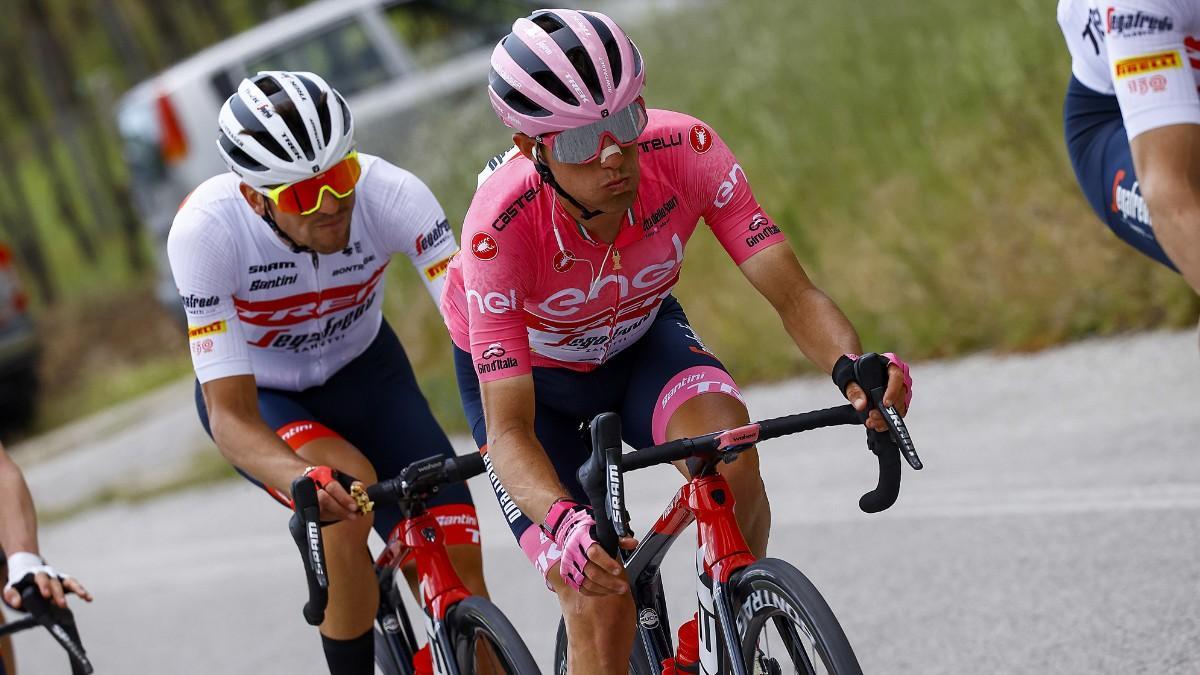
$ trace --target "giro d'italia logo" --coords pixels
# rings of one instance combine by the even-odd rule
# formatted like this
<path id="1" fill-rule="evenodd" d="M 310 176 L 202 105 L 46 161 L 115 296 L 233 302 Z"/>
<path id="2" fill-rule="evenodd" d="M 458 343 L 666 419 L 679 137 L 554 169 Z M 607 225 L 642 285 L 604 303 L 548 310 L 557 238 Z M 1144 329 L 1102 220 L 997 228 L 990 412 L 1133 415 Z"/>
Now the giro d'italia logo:
<path id="1" fill-rule="evenodd" d="M 691 127 L 689 134 L 689 139 L 692 149 L 698 154 L 702 154 L 708 151 L 712 144 L 712 132 L 703 125 L 697 124 Z"/>
<path id="2" fill-rule="evenodd" d="M 498 251 L 497 242 L 489 235 L 483 232 L 479 232 L 474 235 L 471 241 L 471 252 L 476 258 L 484 261 L 488 261 L 496 257 Z"/>

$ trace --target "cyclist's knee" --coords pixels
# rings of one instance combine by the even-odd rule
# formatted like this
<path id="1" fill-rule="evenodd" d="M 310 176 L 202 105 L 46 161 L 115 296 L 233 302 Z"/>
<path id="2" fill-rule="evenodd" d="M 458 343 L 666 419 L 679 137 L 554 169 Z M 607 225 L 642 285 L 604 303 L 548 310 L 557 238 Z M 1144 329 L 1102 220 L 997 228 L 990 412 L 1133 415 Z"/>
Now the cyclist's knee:
<path id="1" fill-rule="evenodd" d="M 484 597 L 489 597 L 484 578 L 481 550 L 478 545 L 460 545 L 448 546 L 447 551 L 453 566 L 463 583 L 472 594 Z"/>
<path id="2" fill-rule="evenodd" d="M 742 400 L 733 394 L 721 393 L 706 393 L 693 396 L 681 404 L 671 415 L 666 424 L 664 441 L 699 435 L 743 425 L 749 422 L 748 412 Z"/>
<path id="3" fill-rule="evenodd" d="M 577 591 L 567 588 L 560 578 L 553 581 L 567 626 L 569 643 L 599 647 L 619 646 L 633 640 L 635 607 L 630 594 L 599 596 L 586 596 Z"/>
<path id="4" fill-rule="evenodd" d="M 360 514 L 357 519 L 338 522 L 323 528 L 323 537 L 331 543 L 326 547 L 326 556 L 331 557 L 347 557 L 363 555 L 369 560 L 370 556 L 369 550 L 364 548 L 360 549 L 357 545 L 366 542 L 373 526 L 374 514 Z"/>
<path id="5" fill-rule="evenodd" d="M 761 476 L 758 448 L 753 447 L 740 453 L 734 462 L 720 464 L 717 468 L 718 472 L 726 478 L 734 489 L 736 498 L 742 499 L 742 494 L 749 496 L 765 492 L 765 488 Z"/>

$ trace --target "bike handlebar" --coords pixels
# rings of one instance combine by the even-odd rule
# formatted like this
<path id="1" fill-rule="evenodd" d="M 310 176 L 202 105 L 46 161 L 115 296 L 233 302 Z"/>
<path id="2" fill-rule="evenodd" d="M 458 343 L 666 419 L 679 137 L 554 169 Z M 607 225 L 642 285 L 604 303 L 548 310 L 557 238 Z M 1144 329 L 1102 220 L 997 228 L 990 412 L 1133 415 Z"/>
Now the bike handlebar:
<path id="1" fill-rule="evenodd" d="M 94 670 L 83 646 L 72 613 L 69 608 L 59 607 L 43 596 L 36 584 L 31 582 L 21 589 L 21 611 L 27 612 L 29 616 L 14 622 L 0 626 L 0 636 L 26 629 L 36 625 L 42 625 L 69 655 L 72 675 L 91 675 Z"/>
<path id="2" fill-rule="evenodd" d="M 386 502 L 405 501 L 423 498 L 437 492 L 442 486 L 467 480 L 484 472 L 485 466 L 481 453 L 470 454 L 445 458 L 442 454 L 419 460 L 406 467 L 399 476 L 375 484 L 366 489 L 369 500 Z"/>
<path id="3" fill-rule="evenodd" d="M 720 456 L 729 462 L 738 453 L 761 441 L 824 427 L 860 424 L 866 420 L 867 412 L 861 413 L 848 404 L 842 406 L 765 420 L 734 429 L 681 439 L 624 454 L 621 450 L 621 426 L 619 417 L 613 413 L 603 413 L 592 420 L 590 427 L 592 457 L 579 469 L 578 477 L 593 507 L 603 504 L 606 517 L 597 517 L 597 539 L 608 553 L 616 557 L 618 536 L 631 536 L 624 507 L 622 476 L 624 472 L 693 457 Z M 859 501 L 860 509 L 868 514 L 888 509 L 897 499 L 901 480 L 900 459 L 902 454 L 915 471 L 923 466 L 902 418 L 893 407 L 883 405 L 882 401 L 887 382 L 887 360 L 869 352 L 855 361 L 855 378 L 868 397 L 868 409 L 879 409 L 890 431 L 886 433 L 867 430 L 867 446 L 878 459 L 879 476 L 876 487 L 862 496 Z"/>
<path id="4" fill-rule="evenodd" d="M 323 622 L 328 600 L 328 581 L 321 527 L 325 524 L 321 522 L 316 484 L 310 476 L 301 476 L 292 482 L 292 498 L 295 512 L 289 522 L 289 529 L 300 550 L 304 566 L 309 596 L 303 608 L 303 616 L 310 625 L 318 625 Z M 409 504 L 437 492 L 441 486 L 466 480 L 484 472 L 485 466 L 481 453 L 473 453 L 449 458 L 439 455 L 419 460 L 407 466 L 399 476 L 366 487 L 367 500 L 399 503 L 407 514 Z M 344 474 L 336 474 L 339 481 L 348 489 L 352 480 Z"/>

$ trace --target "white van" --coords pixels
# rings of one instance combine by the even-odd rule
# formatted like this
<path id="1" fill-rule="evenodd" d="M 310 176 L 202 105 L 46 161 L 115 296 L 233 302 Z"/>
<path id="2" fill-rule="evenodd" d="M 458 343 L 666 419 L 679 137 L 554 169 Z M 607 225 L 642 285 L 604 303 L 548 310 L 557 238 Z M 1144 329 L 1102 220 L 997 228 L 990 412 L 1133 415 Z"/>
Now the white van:
<path id="1" fill-rule="evenodd" d="M 180 302 L 165 258 L 166 237 L 180 202 L 202 181 L 226 170 L 215 148 L 218 109 L 245 76 L 265 69 L 315 71 L 346 96 L 354 116 L 360 148 L 405 165 L 403 135 L 413 116 L 437 112 L 422 104 L 462 97 L 484 101 L 489 55 L 496 41 L 509 31 L 513 19 L 529 14 L 537 5 L 529 0 L 318 0 L 210 47 L 129 90 L 116 104 L 116 119 L 131 170 L 138 211 L 153 234 L 160 274 L 156 293 L 165 306 L 177 311 Z"/>

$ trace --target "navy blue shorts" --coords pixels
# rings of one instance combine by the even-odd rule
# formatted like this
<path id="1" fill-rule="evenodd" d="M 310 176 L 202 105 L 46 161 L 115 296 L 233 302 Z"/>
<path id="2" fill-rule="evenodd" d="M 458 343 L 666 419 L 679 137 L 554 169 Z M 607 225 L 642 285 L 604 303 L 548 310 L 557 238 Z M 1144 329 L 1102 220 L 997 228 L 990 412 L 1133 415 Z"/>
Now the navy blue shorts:
<path id="1" fill-rule="evenodd" d="M 1064 104 L 1064 128 L 1067 147 L 1078 182 L 1086 198 L 1098 216 L 1118 237 L 1144 254 L 1173 270 L 1177 270 L 1155 238 L 1146 204 L 1138 188 L 1130 147 L 1117 98 L 1091 90 L 1072 76 L 1069 83 Z"/>
<path id="2" fill-rule="evenodd" d="M 436 454 L 449 457 L 454 454 L 450 442 L 434 417 L 416 381 L 412 368 L 398 339 L 385 320 L 370 347 L 330 378 L 325 384 L 297 392 L 265 388 L 258 388 L 259 409 L 264 422 L 287 440 L 296 441 L 287 434 L 306 434 L 313 426 L 323 427 L 346 439 L 370 461 L 380 480 L 396 476 L 411 462 Z M 465 484 L 460 483 L 443 488 L 427 502 L 431 511 L 440 516 L 439 505 L 472 505 L 472 499 Z M 376 504 L 374 527 L 385 540 L 402 516 L 396 505 Z M 211 437 L 207 413 L 200 386 L 197 381 L 195 396 L 200 421 Z M 447 509 L 446 515 L 461 513 L 465 509 Z M 447 530 L 447 537 L 457 543 L 461 540 Z M 239 471 L 260 488 L 262 483 Z M 478 540 L 477 530 L 472 538 Z"/>
<path id="3" fill-rule="evenodd" d="M 664 441 L 666 421 L 683 402 L 702 393 L 722 393 L 741 399 L 740 393 L 721 361 L 708 351 L 692 329 L 682 308 L 673 296 L 666 297 L 647 333 L 619 354 L 592 371 L 584 373 L 563 368 L 533 367 L 536 405 L 535 433 L 556 469 L 559 478 L 575 500 L 586 503 L 586 496 L 576 478 L 576 471 L 589 455 L 581 426 L 601 412 L 616 412 L 621 416 L 624 442 L 637 449 Z M 470 354 L 456 347 L 455 364 L 463 407 L 475 442 L 483 449 L 487 442 L 479 383 Z M 544 514 L 531 519 L 517 509 L 493 475 L 491 479 L 503 512 L 526 553 L 535 562 L 533 526 Z"/>

